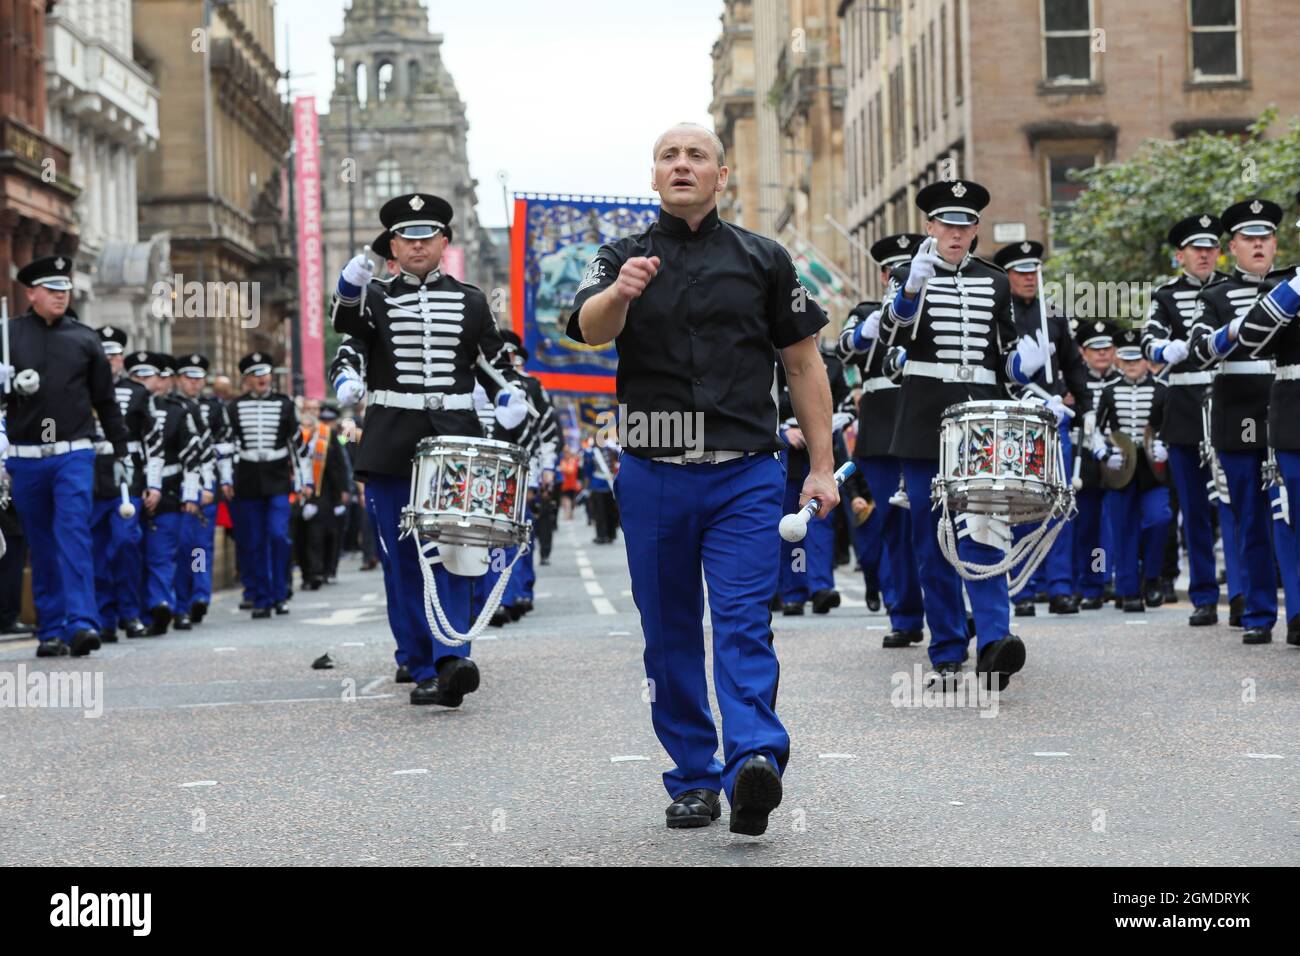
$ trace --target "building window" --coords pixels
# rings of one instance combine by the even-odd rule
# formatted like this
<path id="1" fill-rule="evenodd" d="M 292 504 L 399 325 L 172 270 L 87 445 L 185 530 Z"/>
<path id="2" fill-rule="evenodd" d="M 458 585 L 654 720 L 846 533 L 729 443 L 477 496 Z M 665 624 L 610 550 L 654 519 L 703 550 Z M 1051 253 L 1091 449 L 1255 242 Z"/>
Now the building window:
<path id="1" fill-rule="evenodd" d="M 954 66 L 955 103 L 962 104 L 964 97 L 964 62 L 961 0 L 954 0 L 953 10 L 954 44 L 955 57 Z"/>
<path id="2" fill-rule="evenodd" d="M 1090 168 L 1098 163 L 1098 156 L 1094 153 L 1072 153 L 1047 156 L 1047 173 L 1050 209 L 1054 218 L 1065 214 L 1086 188 L 1084 183 L 1072 180 L 1071 173 Z"/>
<path id="3" fill-rule="evenodd" d="M 1189 11 L 1191 74 L 1193 82 L 1241 78 L 1240 0 L 1189 0 Z"/>
<path id="4" fill-rule="evenodd" d="M 1042 0 L 1044 56 L 1044 79 L 1047 84 L 1060 85 L 1090 83 L 1092 79 L 1091 32 L 1091 0 Z"/>
<path id="5" fill-rule="evenodd" d="M 355 68 L 354 72 L 355 92 L 358 105 L 363 109 L 367 106 L 369 92 L 368 83 L 368 73 L 366 63 L 358 63 Z"/>
<path id="6" fill-rule="evenodd" d="M 940 39 L 939 54 L 941 71 L 940 92 L 940 105 L 942 117 L 946 119 L 948 115 L 948 61 L 947 26 L 947 7 L 942 7 L 940 13 Z"/>
<path id="7" fill-rule="evenodd" d="M 394 68 L 391 62 L 384 62 L 377 68 L 377 99 L 381 102 L 388 100 L 392 92 L 394 73 Z"/>

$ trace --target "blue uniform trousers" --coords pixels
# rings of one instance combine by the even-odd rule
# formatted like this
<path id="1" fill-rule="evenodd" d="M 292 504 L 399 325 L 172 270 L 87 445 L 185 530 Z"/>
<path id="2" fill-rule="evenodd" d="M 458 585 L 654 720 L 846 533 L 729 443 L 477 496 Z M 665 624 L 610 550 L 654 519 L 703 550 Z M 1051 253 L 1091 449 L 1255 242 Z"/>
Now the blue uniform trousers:
<path id="1" fill-rule="evenodd" d="M 911 541 L 911 515 L 909 509 L 890 505 L 889 500 L 897 490 L 901 464 L 897 458 L 880 456 L 854 459 L 871 492 L 875 507 L 871 515 L 858 530 L 867 529 L 876 543 L 872 546 L 878 555 L 878 579 L 883 600 L 888 610 L 892 628 L 902 631 L 920 631 L 924 625 L 924 607 L 920 579 Z M 866 575 L 867 561 L 860 557 Z"/>
<path id="2" fill-rule="evenodd" d="M 698 788 L 725 791 L 730 799 L 739 767 L 752 755 L 764 754 L 783 772 L 789 757 L 789 736 L 774 712 L 779 678 L 768 603 L 777 586 L 784 479 L 780 462 L 771 455 L 756 455 L 716 465 L 656 463 L 625 454 L 616 483 L 619 501 L 631 503 L 621 511 L 634 599 L 640 613 L 645 642 L 644 657 L 654 730 L 675 766 L 662 777 L 670 797 Z M 704 581 L 707 585 L 713 632 L 714 688 L 722 718 L 723 763 L 716 758 L 718 737 L 709 706 L 703 630 Z"/>
<path id="3" fill-rule="evenodd" d="M 377 536 L 384 577 L 389 619 L 398 647 L 397 662 L 407 666 L 414 680 L 419 683 L 437 676 L 436 663 L 446 657 L 469 657 L 470 644 L 451 647 L 438 642 L 432 635 L 425 610 L 424 581 L 418 562 L 422 560 L 415 534 L 398 541 L 400 512 L 410 501 L 410 479 L 384 475 L 370 475 L 366 483 L 366 498 Z M 462 634 L 472 625 L 471 606 L 476 582 L 484 579 L 449 574 L 440 563 L 431 569 L 441 605 L 451 625 Z"/>
<path id="4" fill-rule="evenodd" d="M 1283 487 L 1273 486 L 1268 489 L 1272 518 L 1273 546 L 1285 602 L 1285 610 L 1288 621 L 1300 613 L 1300 569 L 1296 563 L 1296 536 L 1290 495 Z"/>
<path id="5" fill-rule="evenodd" d="M 130 519 L 119 516 L 120 498 L 95 499 L 93 503 L 91 532 L 95 565 L 95 583 L 100 629 L 105 631 L 117 628 L 120 623 L 141 617 L 143 572 L 142 553 L 143 532 L 141 523 L 143 512 L 142 501 L 138 498 L 129 499 L 137 511 Z"/>
<path id="6" fill-rule="evenodd" d="M 173 611 L 177 610 L 175 589 L 176 565 L 180 557 L 181 531 L 183 514 L 178 511 L 166 514 L 145 517 L 145 585 L 144 589 L 145 607 L 150 610 L 164 604 Z"/>
<path id="7" fill-rule="evenodd" d="M 1107 559 L 1103 541 L 1105 492 L 1101 489 L 1082 489 L 1076 493 L 1076 515 L 1073 521 L 1074 578 L 1076 591 L 1085 599 L 1101 598 L 1110 572 L 1110 563 Z M 1104 538 L 1109 540 L 1109 533 L 1105 532 Z"/>
<path id="8" fill-rule="evenodd" d="M 1074 592 L 1074 549 L 1075 521 L 1071 519 L 1065 522 L 1048 554 L 1020 591 L 1010 597 L 1014 600 L 1028 599 L 1043 590 L 1050 596 L 1068 596 Z M 1058 426 L 1062 449 L 1062 459 L 1067 465 L 1074 460 L 1067 419 Z M 1016 544 L 1037 528 L 1036 523 L 1013 526 L 1013 540 Z M 1062 519 L 1055 519 L 1052 525 L 1062 524 Z"/>
<path id="9" fill-rule="evenodd" d="M 241 578 L 246 594 L 256 608 L 268 608 L 287 599 L 289 561 L 291 553 L 291 541 L 289 533 L 290 504 L 288 494 L 272 496 L 237 498 L 230 503 L 235 531 Z"/>
<path id="10" fill-rule="evenodd" d="M 834 589 L 834 527 L 832 518 L 809 520 L 806 537 L 802 542 L 791 543 L 781 539 L 781 560 L 779 581 L 780 597 L 784 603 L 804 603 L 817 591 Z M 796 459 L 803 464 L 793 469 L 789 468 L 790 456 L 783 451 L 781 460 L 787 469 L 783 506 L 786 514 L 799 511 L 799 500 L 808 472 L 806 455 L 800 455 Z"/>
<path id="11" fill-rule="evenodd" d="M 1115 575 L 1115 592 L 1117 597 L 1133 598 L 1142 596 L 1142 581 L 1160 577 L 1169 523 L 1172 518 L 1168 488 L 1161 486 L 1140 492 L 1135 479 L 1126 488 L 1109 490 L 1106 494 L 1109 501 L 1108 518 L 1111 523 L 1112 550 L 1109 554 Z"/>
<path id="12" fill-rule="evenodd" d="M 1188 554 L 1189 578 L 1189 597 L 1194 607 L 1217 605 L 1220 593 L 1218 584 L 1214 548 L 1214 532 L 1207 487 L 1211 477 L 1210 469 L 1200 463 L 1199 449 L 1197 445 L 1171 444 L 1169 448 L 1169 476 L 1177 496 Z"/>
<path id="13" fill-rule="evenodd" d="M 929 656 L 933 665 L 949 662 L 964 662 L 967 658 L 968 633 L 962 591 L 964 585 L 975 621 L 978 650 L 1011 634 L 1007 575 L 1001 575 L 985 581 L 963 581 L 939 549 L 937 535 L 942 511 L 930 508 L 931 483 L 938 471 L 937 459 L 901 459 L 907 494 L 910 500 L 913 549 L 918 564 L 926 618 L 930 633 Z M 959 558 L 981 564 L 994 564 L 1006 556 L 1001 549 L 973 541 L 970 537 L 958 537 L 957 547 Z"/>
<path id="14" fill-rule="evenodd" d="M 215 533 L 216 507 L 215 503 L 202 508 L 202 521 L 198 516 L 182 514 L 178 556 L 176 566 L 175 587 L 177 606 L 181 613 L 187 613 L 194 602 L 200 601 L 206 604 L 211 602 L 211 570 Z"/>
<path id="15" fill-rule="evenodd" d="M 1277 599 L 1277 580 L 1271 536 L 1271 508 L 1268 495 L 1262 486 L 1263 452 L 1220 452 L 1218 456 L 1227 480 L 1231 508 L 1235 522 L 1235 549 L 1240 568 L 1245 598 L 1245 610 L 1241 619 L 1245 628 L 1271 628 L 1276 622 L 1278 606 Z M 1225 553 L 1229 547 L 1225 533 Z"/>
<path id="16" fill-rule="evenodd" d="M 5 465 L 12 478 L 11 494 L 31 552 L 33 599 L 37 614 L 37 636 L 40 640 L 63 639 L 69 643 L 77 630 L 99 629 L 92 550 L 93 476 L 95 451 L 86 449 L 46 458 L 21 458 L 11 454 Z"/>
<path id="17" fill-rule="evenodd" d="M 1277 554 L 1279 565 L 1282 569 L 1283 578 L 1300 576 L 1300 537 L 1295 531 L 1297 516 L 1296 508 L 1300 503 L 1300 452 L 1276 451 L 1280 471 L 1287 494 L 1290 519 L 1289 535 L 1281 540 L 1289 540 L 1290 551 L 1279 548 Z M 1293 604 L 1291 591 L 1287 589 L 1286 594 L 1288 621 L 1300 614 L 1300 596 L 1297 597 L 1297 603 Z"/>

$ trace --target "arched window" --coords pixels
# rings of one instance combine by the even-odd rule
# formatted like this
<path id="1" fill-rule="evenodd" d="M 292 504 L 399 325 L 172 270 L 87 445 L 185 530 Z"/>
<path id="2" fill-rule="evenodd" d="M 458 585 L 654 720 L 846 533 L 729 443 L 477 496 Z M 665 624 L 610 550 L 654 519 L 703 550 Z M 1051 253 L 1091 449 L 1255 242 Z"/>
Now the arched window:
<path id="1" fill-rule="evenodd" d="M 363 108 L 367 106 L 369 92 L 368 85 L 368 73 L 366 63 L 357 63 L 354 73 L 356 96 L 358 105 Z"/>
<path id="2" fill-rule="evenodd" d="M 394 68 L 391 62 L 382 62 L 377 71 L 377 99 L 381 102 L 388 100 L 392 91 L 392 87 L 394 75 Z"/>

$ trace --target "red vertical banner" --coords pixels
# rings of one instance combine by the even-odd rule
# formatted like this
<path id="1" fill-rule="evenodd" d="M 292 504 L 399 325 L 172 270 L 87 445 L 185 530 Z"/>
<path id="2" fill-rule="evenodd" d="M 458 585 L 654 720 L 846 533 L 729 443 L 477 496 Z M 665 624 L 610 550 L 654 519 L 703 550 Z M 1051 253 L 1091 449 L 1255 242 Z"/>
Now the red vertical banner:
<path id="1" fill-rule="evenodd" d="M 318 136 L 318 121 L 314 96 L 298 96 L 294 102 L 295 159 L 295 187 L 299 293 L 299 312 L 301 355 L 305 398 L 325 399 L 323 305 L 324 282 L 320 196 L 321 175 Z"/>
<path id="2" fill-rule="evenodd" d="M 461 247 L 450 246 L 443 252 L 442 263 L 442 272 L 460 281 L 465 281 L 465 250 Z"/>

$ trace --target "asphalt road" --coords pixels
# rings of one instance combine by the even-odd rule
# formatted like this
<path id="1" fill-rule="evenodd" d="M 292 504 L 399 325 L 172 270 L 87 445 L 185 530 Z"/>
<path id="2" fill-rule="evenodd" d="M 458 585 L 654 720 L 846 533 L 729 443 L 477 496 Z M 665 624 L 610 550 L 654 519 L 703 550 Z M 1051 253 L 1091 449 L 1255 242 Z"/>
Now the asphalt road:
<path id="1" fill-rule="evenodd" d="M 794 741 L 783 802 L 763 838 L 732 836 L 724 819 L 704 831 L 668 831 L 663 824 L 665 763 L 642 696 L 641 641 L 622 545 L 594 546 L 587 526 L 562 525 L 550 567 L 539 568 L 537 611 L 474 645 L 484 684 L 459 710 L 410 706 L 394 673 L 381 576 L 346 562 L 339 585 L 294 597 L 290 616 L 254 623 L 231 592 L 219 596 L 205 625 L 187 634 L 110 644 L 87 660 L 35 660 L 31 640 L 0 643 L 0 672 L 74 670 L 103 675 L 102 717 L 64 708 L 0 707 L 0 864 L 754 864 L 941 864 L 1295 865 L 1300 859 L 1300 650 L 1282 642 L 1247 648 L 1228 626 L 1187 628 L 1187 602 L 1136 616 L 1109 609 L 1070 617 L 1037 616 L 1016 626 L 1028 645 L 1028 667 L 999 699 L 955 707 L 902 706 L 925 650 L 883 650 L 884 616 L 866 612 L 860 578 L 841 572 L 845 605 L 827 616 L 777 617 L 773 626 L 783 665 L 779 709 Z M 327 651 L 339 666 L 314 672 L 310 662 Z"/>

